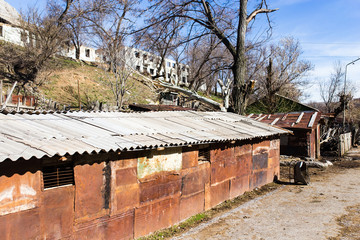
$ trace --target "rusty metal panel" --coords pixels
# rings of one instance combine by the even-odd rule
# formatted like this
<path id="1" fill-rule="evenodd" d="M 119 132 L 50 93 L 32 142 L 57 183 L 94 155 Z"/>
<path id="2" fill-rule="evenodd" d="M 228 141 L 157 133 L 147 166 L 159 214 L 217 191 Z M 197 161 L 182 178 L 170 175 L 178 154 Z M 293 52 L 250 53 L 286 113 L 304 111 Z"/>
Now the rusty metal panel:
<path id="1" fill-rule="evenodd" d="M 181 175 L 182 175 L 181 193 L 183 197 L 184 196 L 191 195 L 205 190 L 205 185 L 210 182 L 210 171 L 209 164 L 200 164 L 199 166 L 194 168 L 183 170 Z"/>
<path id="2" fill-rule="evenodd" d="M 61 239 L 72 235 L 73 231 L 74 211 L 74 186 L 65 186 L 67 187 L 62 187 L 45 190 L 42 195 L 42 203 L 40 209 L 40 211 L 42 238 L 47 239 Z"/>
<path id="3" fill-rule="evenodd" d="M 229 159 L 233 158 L 234 154 L 234 150 L 233 148 L 223 144 L 221 146 L 220 144 L 218 145 L 213 146 L 213 149 L 211 149 L 210 154 L 210 161 L 212 162 L 216 161 Z"/>
<path id="4" fill-rule="evenodd" d="M 105 162 L 100 162 L 102 163 L 98 163 L 79 165 L 74 166 L 74 174 L 76 190 L 75 197 L 75 216 L 76 222 L 86 221 L 103 216 L 106 212 L 105 210 L 107 206 L 106 205 L 105 179 L 104 172 L 105 166 Z"/>
<path id="5" fill-rule="evenodd" d="M 182 157 L 182 169 L 188 168 L 195 167 L 198 165 L 198 150 L 194 150 L 193 148 L 190 149 L 186 147 L 187 148 L 183 148 Z"/>
<path id="6" fill-rule="evenodd" d="M 164 200 L 151 203 L 140 207 L 135 209 L 135 216 L 134 237 L 137 238 L 141 236 L 144 236 L 150 233 L 160 229 L 168 227 L 180 221 L 180 200 L 179 195 Z"/>
<path id="7" fill-rule="evenodd" d="M 205 200 L 204 191 L 188 196 L 182 196 L 180 200 L 180 220 L 183 220 L 188 218 L 203 211 L 204 211 L 204 202 Z"/>
<path id="8" fill-rule="evenodd" d="M 242 195 L 244 192 L 249 191 L 249 183 L 250 175 L 245 175 L 245 176 L 234 178 L 230 180 L 230 197 L 231 199 L 236 197 Z"/>
<path id="9" fill-rule="evenodd" d="M 40 171 L 37 170 L 39 166 L 37 161 L 31 160 L 29 161 L 18 162 L 18 165 L 11 162 L 2 163 L 0 171 L 0 216 L 26 210 L 32 209 L 39 206 L 39 201 L 41 190 L 41 181 Z"/>
<path id="10" fill-rule="evenodd" d="M 253 188 L 259 187 L 268 183 L 267 180 L 267 171 L 269 170 L 263 170 L 265 171 L 261 171 L 253 173 L 250 178 L 250 190 L 255 189 Z"/>
<path id="11" fill-rule="evenodd" d="M 255 170 L 265 169 L 268 168 L 268 154 L 266 151 L 265 153 L 254 155 L 253 156 L 253 160 L 252 167 L 253 165 L 252 169 Z"/>
<path id="12" fill-rule="evenodd" d="M 121 159 L 123 160 L 112 161 L 111 164 L 111 213 L 114 214 L 128 210 L 138 206 L 140 202 L 140 189 L 137 177 L 137 159 Z"/>
<path id="13" fill-rule="evenodd" d="M 148 202 L 166 197 L 180 194 L 181 188 L 181 176 L 178 174 L 172 174 L 164 175 L 166 174 L 161 174 L 157 176 L 156 177 L 156 178 L 145 182 L 141 182 L 140 185 L 140 203 L 143 204 Z"/>
<path id="14" fill-rule="evenodd" d="M 19 212 L 3 216 L 0 216 L 0 239 L 12 240 L 15 239 L 39 239 L 39 236 L 41 236 L 40 217 L 39 208 Z"/>
<path id="15" fill-rule="evenodd" d="M 242 155 L 238 157 L 237 158 L 236 174 L 236 178 L 237 177 L 249 176 L 251 174 L 252 166 L 252 157 L 251 153 L 249 154 Z"/>
<path id="16" fill-rule="evenodd" d="M 158 173 L 163 172 L 176 171 L 180 171 L 182 167 L 182 157 L 181 148 L 174 148 L 172 149 L 166 149 L 162 151 L 153 150 L 150 156 L 146 157 L 138 158 L 138 162 L 137 169 L 138 178 L 141 179 L 152 175 Z"/>
<path id="17" fill-rule="evenodd" d="M 210 192 L 210 206 L 213 207 L 217 205 L 226 200 L 230 199 L 230 181 L 225 181 L 216 185 L 211 185 Z"/>
<path id="18" fill-rule="evenodd" d="M 260 154 L 265 153 L 263 152 L 268 152 L 270 148 L 270 142 L 269 140 L 266 140 L 256 143 L 253 144 L 253 155 Z"/>
<path id="19" fill-rule="evenodd" d="M 94 239 L 98 240 L 117 239 L 132 239 L 133 237 L 134 210 L 131 210 L 117 215 L 111 216 L 104 216 L 100 218 L 90 221 L 78 224 L 75 225 L 75 230 L 74 234 L 73 239 Z"/>

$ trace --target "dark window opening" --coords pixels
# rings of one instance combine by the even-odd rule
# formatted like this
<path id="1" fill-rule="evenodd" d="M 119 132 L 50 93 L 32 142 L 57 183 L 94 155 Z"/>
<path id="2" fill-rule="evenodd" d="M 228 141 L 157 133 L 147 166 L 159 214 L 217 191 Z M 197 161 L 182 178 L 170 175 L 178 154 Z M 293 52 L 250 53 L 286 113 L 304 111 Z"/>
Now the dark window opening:
<path id="1" fill-rule="evenodd" d="M 139 52 L 135 52 L 135 56 L 136 58 L 140 58 L 140 56 Z"/>
<path id="2" fill-rule="evenodd" d="M 3 26 L 0 26 L 0 36 L 3 37 Z"/>
<path id="3" fill-rule="evenodd" d="M 154 69 L 150 69 L 150 74 L 153 75 L 154 73 Z"/>
<path id="4" fill-rule="evenodd" d="M 140 71 L 140 66 L 138 64 L 136 67 L 137 72 L 138 71 Z"/>
<path id="5" fill-rule="evenodd" d="M 90 56 L 90 49 L 85 49 L 85 56 L 89 58 Z"/>
<path id="6" fill-rule="evenodd" d="M 201 161 L 210 161 L 210 149 L 208 148 L 201 148 L 203 149 L 199 149 L 198 154 L 198 160 Z"/>
<path id="7" fill-rule="evenodd" d="M 62 186 L 69 185 L 74 185 L 74 169 L 72 163 L 68 164 L 66 164 L 53 166 L 49 166 L 43 167 L 43 177 L 44 189 Z"/>
<path id="8" fill-rule="evenodd" d="M 145 53 L 143 56 L 144 61 L 145 60 L 147 60 L 147 55 Z"/>
<path id="9" fill-rule="evenodd" d="M 168 78 L 170 79 L 171 78 L 171 74 L 169 72 L 168 74 Z"/>
<path id="10" fill-rule="evenodd" d="M 22 42 L 26 42 L 27 40 L 27 33 L 25 32 L 21 32 L 21 40 Z"/>

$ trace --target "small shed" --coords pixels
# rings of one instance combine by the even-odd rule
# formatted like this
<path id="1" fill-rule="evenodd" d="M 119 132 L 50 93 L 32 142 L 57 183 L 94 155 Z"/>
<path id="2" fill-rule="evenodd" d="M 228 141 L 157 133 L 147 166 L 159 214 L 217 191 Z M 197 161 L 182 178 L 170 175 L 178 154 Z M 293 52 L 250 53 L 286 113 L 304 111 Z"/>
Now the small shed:
<path id="1" fill-rule="evenodd" d="M 305 111 L 301 112 L 284 113 L 268 114 L 249 114 L 247 117 L 255 120 L 292 131 L 293 133 L 289 135 L 282 135 L 280 143 L 280 152 L 282 155 L 301 156 L 305 157 L 316 158 L 320 157 L 320 123 L 321 113 L 317 111 Z"/>
<path id="2" fill-rule="evenodd" d="M 130 239 L 139 237 L 169 226 L 255 188 L 273 181 L 279 174 L 279 158 L 280 136 L 288 131 L 232 113 L 215 112 L 173 111 L 162 112 L 123 113 L 119 112 L 12 113 L 0 112 L 0 239 Z"/>

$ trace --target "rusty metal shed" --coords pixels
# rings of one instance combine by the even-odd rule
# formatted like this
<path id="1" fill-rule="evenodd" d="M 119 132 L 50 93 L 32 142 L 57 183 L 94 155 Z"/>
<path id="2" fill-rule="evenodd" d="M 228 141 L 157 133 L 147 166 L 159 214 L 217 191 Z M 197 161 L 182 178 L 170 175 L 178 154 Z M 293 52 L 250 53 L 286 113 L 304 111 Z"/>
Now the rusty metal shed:
<path id="1" fill-rule="evenodd" d="M 299 156 L 304 156 L 314 158 L 320 157 L 320 126 L 319 122 L 321 117 L 321 113 L 316 111 L 308 111 L 306 112 L 280 113 L 272 114 L 249 114 L 247 117 L 258 121 L 290 130 L 293 132 L 293 135 L 283 136 L 281 138 L 281 154 Z"/>
<path id="2" fill-rule="evenodd" d="M 122 113 L 118 112 L 7 113 L 3 111 L 0 115 L 0 239 L 129 239 L 141 237 L 157 230 L 168 227 L 201 212 L 258 187 L 271 182 L 279 176 L 280 136 L 289 131 L 242 116 L 230 113 L 216 112 L 173 111 L 167 112 Z"/>

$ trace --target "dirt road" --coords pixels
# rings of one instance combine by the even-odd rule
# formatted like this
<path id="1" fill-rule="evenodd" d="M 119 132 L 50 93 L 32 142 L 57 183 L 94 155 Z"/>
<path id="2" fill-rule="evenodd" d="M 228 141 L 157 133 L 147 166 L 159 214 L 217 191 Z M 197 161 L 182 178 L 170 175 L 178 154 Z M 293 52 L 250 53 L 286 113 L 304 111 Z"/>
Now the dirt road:
<path id="1" fill-rule="evenodd" d="M 347 239 L 360 239 L 359 227 L 352 230 L 345 230 L 345 232 L 353 231 L 352 236 L 344 232 L 344 228 L 339 220 L 343 219 L 343 225 L 352 225 L 351 220 L 345 217 L 353 214 L 357 220 L 360 215 L 360 165 L 359 161 L 348 161 L 327 170 L 325 174 L 318 174 L 312 177 L 310 186 L 286 185 L 262 197 L 248 202 L 241 206 L 219 216 L 206 223 L 202 224 L 195 228 L 173 239 L 275 239 L 277 240 L 282 239 L 286 240 L 293 239 L 333 239 L 341 236 Z M 360 151 L 356 150 L 351 153 L 354 158 L 360 157 Z"/>

